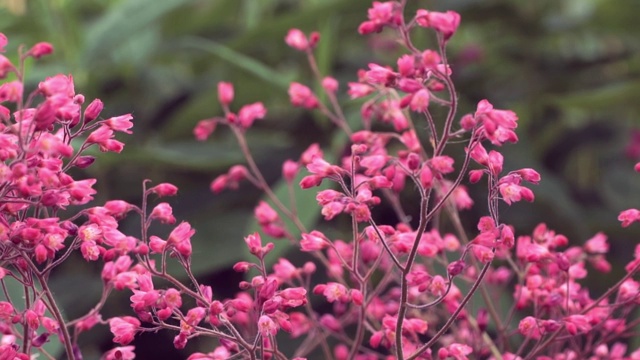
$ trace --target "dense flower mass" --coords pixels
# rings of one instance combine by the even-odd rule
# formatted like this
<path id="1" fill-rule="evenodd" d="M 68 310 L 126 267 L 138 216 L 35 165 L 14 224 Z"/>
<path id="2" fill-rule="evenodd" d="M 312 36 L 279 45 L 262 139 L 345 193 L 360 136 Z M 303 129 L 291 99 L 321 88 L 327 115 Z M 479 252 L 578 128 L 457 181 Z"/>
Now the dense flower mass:
<path id="1" fill-rule="evenodd" d="M 279 198 L 253 158 L 246 136 L 256 121 L 267 118 L 267 108 L 260 102 L 243 105 L 233 112 L 234 84 L 221 81 L 216 89 L 223 114 L 200 121 L 193 130 L 197 141 L 207 140 L 219 125 L 230 127 L 246 160 L 211 181 L 212 193 L 238 189 L 246 181 L 266 194 L 253 211 L 260 230 L 243 238 L 250 258 L 236 263 L 232 269 L 244 276 L 234 294 L 225 299 L 215 288 L 198 280 L 192 272 L 195 230 L 187 221 L 178 221 L 169 202 L 152 202 L 179 194 L 173 183 L 142 184 L 142 205 L 112 199 L 101 206 L 85 207 L 94 199 L 96 179 L 69 174 L 72 168 L 86 169 L 97 159 L 84 153 L 93 145 L 102 151 L 121 153 L 125 144 L 115 138 L 116 133 L 132 134 L 133 123 L 131 114 L 100 118 L 104 105 L 98 98 L 85 106 L 85 96 L 76 93 L 72 75 L 57 75 L 46 79 L 28 96 L 19 80 L 0 85 L 0 277 L 4 294 L 0 296 L 0 359 L 21 360 L 47 354 L 42 346 L 49 341 L 62 342 L 68 359 L 83 359 L 78 337 L 98 325 L 108 326 L 114 347 L 102 355 L 103 360 L 134 360 L 136 338 L 140 333 L 173 332 L 173 345 L 190 360 L 221 359 L 496 359 L 621 359 L 640 360 L 640 349 L 631 348 L 640 296 L 640 283 L 635 279 L 640 265 L 640 244 L 625 267 L 626 274 L 601 295 L 588 290 L 585 280 L 590 273 L 608 273 L 614 266 L 605 259 L 610 247 L 606 234 L 598 233 L 578 246 L 542 223 L 526 235 L 501 219 L 500 212 L 523 200 L 532 202 L 541 176 L 534 168 L 506 169 L 504 145 L 517 142 L 518 117 L 512 110 L 498 109 L 487 99 L 479 100 L 473 113 L 459 116 L 457 93 L 445 50 L 460 25 L 460 14 L 420 9 L 407 18 L 406 1 L 373 2 L 357 31 L 365 35 L 388 31 L 405 49 L 393 66 L 371 62 L 345 90 L 352 99 L 362 99 L 360 125 L 347 121 L 338 101 L 340 81 L 319 72 L 314 53 L 321 35 L 292 28 L 284 37 L 286 44 L 306 55 L 319 86 L 313 88 L 294 81 L 287 92 L 292 105 L 323 114 L 347 135 L 337 154 L 325 153 L 319 144 L 312 144 L 297 158 L 282 162 L 282 176 L 291 198 Z M 103 298 L 88 313 L 76 319 L 65 319 L 48 284 L 49 275 L 74 252 L 102 267 Z M 313 226 L 299 218 L 294 187 L 316 192 L 315 199 L 324 225 Z M 103 319 L 103 306 L 112 290 L 128 294 L 129 311 Z M 417 49 L 409 37 L 413 30 L 435 32 L 437 49 Z M 22 304 L 6 295 L 4 278 L 16 279 L 24 288 Z M 19 56 L 38 59 L 54 52 L 50 43 L 38 43 Z M 282 239 L 304 254 L 304 258 L 287 258 L 269 238 Z M 141 227 L 135 236 L 125 234 L 118 224 L 125 218 L 139 216 Z M 473 231 L 465 231 L 459 213 L 473 207 L 479 218 Z M 0 78 L 24 71 L 0 54 Z M 618 217 L 624 228 L 640 220 L 639 209 L 623 210 Z M 210 352 L 188 352 L 188 343 L 196 337 L 207 337 Z M 486 191 L 486 200 L 475 204 L 467 188 L 481 182 Z M 184 270 L 179 276 L 170 273 L 176 264 Z M 8 43 L 0 33 L 0 53 Z M 157 233 L 156 223 L 165 227 L 164 235 Z"/>

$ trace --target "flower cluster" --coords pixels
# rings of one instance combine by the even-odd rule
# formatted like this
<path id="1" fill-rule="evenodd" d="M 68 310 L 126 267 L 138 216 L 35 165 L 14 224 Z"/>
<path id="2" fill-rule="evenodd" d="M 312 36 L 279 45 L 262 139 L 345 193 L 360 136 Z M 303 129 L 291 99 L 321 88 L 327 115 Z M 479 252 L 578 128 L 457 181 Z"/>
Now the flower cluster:
<path id="1" fill-rule="evenodd" d="M 76 179 L 68 172 L 90 166 L 96 159 L 83 153 L 94 144 L 102 151 L 121 152 L 124 144 L 115 138 L 115 132 L 131 133 L 131 114 L 101 119 L 102 101 L 94 100 L 87 107 L 83 96 L 75 93 L 72 76 L 58 75 L 44 80 L 30 96 L 23 96 L 22 70 L 25 61 L 51 54 L 53 47 L 43 42 L 20 54 L 18 67 L 0 54 L 0 77 L 16 76 L 0 88 L 0 146 L 0 283 L 11 277 L 25 287 L 24 307 L 8 297 L 0 302 L 0 359 L 15 360 L 46 353 L 42 346 L 48 341 L 62 341 L 68 359 L 83 358 L 76 339 L 99 324 L 110 327 L 115 347 L 102 356 L 109 360 L 135 359 L 135 337 L 142 332 L 173 331 L 173 346 L 184 351 L 189 341 L 200 336 L 215 339 L 209 353 L 190 353 L 188 360 L 247 359 L 458 359 L 640 359 L 640 349 L 629 349 L 628 339 L 639 321 L 633 317 L 640 303 L 640 283 L 633 278 L 640 268 L 640 244 L 621 279 L 598 297 L 590 292 L 584 281 L 590 271 L 609 273 L 607 236 L 600 232 L 577 247 L 542 223 L 529 235 L 516 235 L 515 227 L 501 220 L 500 211 L 520 201 L 535 201 L 533 186 L 542 181 L 539 172 L 530 168 L 505 170 L 503 145 L 517 142 L 518 117 L 513 111 L 495 108 L 486 98 L 478 102 L 475 112 L 459 116 L 457 94 L 445 48 L 461 24 L 459 14 L 421 9 L 407 17 L 406 1 L 374 2 L 357 30 L 362 36 L 389 30 L 405 48 L 393 67 L 372 62 L 358 73 L 358 80 L 347 84 L 347 95 L 362 101 L 359 127 L 347 122 L 338 99 L 340 82 L 318 71 L 314 51 L 321 35 L 292 28 L 285 37 L 286 44 L 306 55 L 323 97 L 297 81 L 288 87 L 291 105 L 322 113 L 348 136 L 338 156 L 324 152 L 319 144 L 312 144 L 296 159 L 282 163 L 282 176 L 292 195 L 288 201 L 279 198 L 261 173 L 244 135 L 268 112 L 262 103 L 247 104 L 232 112 L 235 91 L 232 83 L 218 83 L 218 100 L 225 114 L 200 121 L 193 131 L 197 140 L 206 141 L 219 125 L 231 128 L 247 163 L 235 165 L 211 182 L 212 193 L 236 189 L 245 180 L 265 193 L 253 212 L 262 232 L 251 233 L 244 240 L 253 261 L 239 261 L 232 268 L 245 276 L 234 295 L 225 299 L 210 285 L 202 283 L 192 274 L 193 229 L 187 221 L 178 222 L 169 203 L 153 200 L 177 195 L 178 188 L 166 182 L 151 187 L 144 181 L 141 205 L 113 199 L 100 206 L 73 208 L 93 201 L 95 179 Z M 76 320 L 65 319 L 47 282 L 50 274 L 76 250 L 85 260 L 102 264 L 103 296 L 93 309 Z M 315 194 L 324 221 L 352 225 L 346 232 L 327 227 L 309 228 L 297 215 L 294 186 L 313 192 L 321 184 L 328 186 Z M 130 312 L 103 320 L 101 311 L 112 290 L 129 293 Z M 262 235 L 285 241 L 305 254 L 306 262 L 274 256 L 275 242 L 264 241 Z M 409 35 L 416 29 L 436 32 L 437 49 L 417 49 Z M 472 233 L 463 227 L 459 213 L 475 206 L 481 215 Z M 466 187 L 481 183 L 487 187 L 486 207 L 474 204 Z M 140 234 L 133 236 L 123 233 L 118 224 L 128 216 L 140 217 Z M 640 210 L 630 209 L 619 213 L 623 228 L 640 219 Z M 169 273 L 171 261 L 184 268 L 184 279 Z M 153 234 L 151 224 L 169 226 L 168 236 Z M 6 37 L 0 33 L 0 52 L 7 45 Z M 71 217 L 63 218 L 60 212 L 76 208 Z M 391 210 L 392 216 L 378 216 L 382 208 Z"/>

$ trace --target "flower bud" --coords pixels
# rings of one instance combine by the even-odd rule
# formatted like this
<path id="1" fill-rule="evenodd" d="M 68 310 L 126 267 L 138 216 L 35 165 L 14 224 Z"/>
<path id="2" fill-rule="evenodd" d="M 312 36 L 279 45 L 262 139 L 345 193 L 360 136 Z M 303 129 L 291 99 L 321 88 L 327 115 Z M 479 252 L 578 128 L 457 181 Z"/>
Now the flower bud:
<path id="1" fill-rule="evenodd" d="M 90 122 L 96 119 L 99 115 L 103 109 L 104 105 L 100 99 L 95 99 L 89 104 L 85 110 L 84 115 L 84 122 L 85 124 Z"/>
<path id="2" fill-rule="evenodd" d="M 464 269 L 466 265 L 465 265 L 464 261 L 460 260 L 458 260 L 449 264 L 447 267 L 448 274 L 452 277 L 454 277 L 460 274 Z"/>
<path id="3" fill-rule="evenodd" d="M 223 105 L 228 105 L 233 101 L 234 97 L 234 91 L 233 84 L 226 82 L 219 82 L 218 85 L 218 98 L 219 102 Z"/>
<path id="4" fill-rule="evenodd" d="M 45 42 L 41 42 L 36 44 L 29 50 L 28 54 L 32 56 L 36 59 L 38 59 L 42 57 L 50 54 L 53 53 L 53 46 L 49 43 Z"/>
<path id="5" fill-rule="evenodd" d="M 176 186 L 169 183 L 162 183 L 148 190 L 149 192 L 154 193 L 155 193 L 160 196 L 173 196 L 177 194 L 178 189 Z"/>
<path id="6" fill-rule="evenodd" d="M 297 29 L 290 29 L 285 38 L 285 41 L 287 45 L 297 50 L 302 51 L 306 51 L 309 47 L 309 42 L 305 34 L 301 30 Z"/>

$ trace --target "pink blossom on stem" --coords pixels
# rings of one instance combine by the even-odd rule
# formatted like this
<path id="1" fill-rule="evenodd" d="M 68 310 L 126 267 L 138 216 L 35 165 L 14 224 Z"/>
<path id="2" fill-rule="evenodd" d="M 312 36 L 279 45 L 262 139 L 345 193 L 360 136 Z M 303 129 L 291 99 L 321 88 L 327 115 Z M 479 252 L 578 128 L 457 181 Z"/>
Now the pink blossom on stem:
<path id="1" fill-rule="evenodd" d="M 373 84 L 388 86 L 394 83 L 398 76 L 398 75 L 389 68 L 373 63 L 368 64 L 370 70 L 366 72 L 365 76 L 367 81 Z"/>
<path id="2" fill-rule="evenodd" d="M 317 176 L 326 177 L 343 173 L 343 169 L 338 166 L 330 164 L 325 160 L 318 156 L 317 156 L 312 159 L 310 163 L 306 166 L 309 172 Z"/>
<path id="3" fill-rule="evenodd" d="M 368 95 L 374 92 L 375 90 L 373 87 L 367 84 L 351 82 L 349 82 L 348 85 L 349 89 L 348 90 L 348 94 L 350 95 L 351 99 L 355 99 L 363 97 Z"/>
<path id="4" fill-rule="evenodd" d="M 222 105 L 227 106 L 233 102 L 234 96 L 234 88 L 232 83 L 226 82 L 220 82 L 217 84 L 218 94 L 218 99 L 219 101 Z"/>
<path id="5" fill-rule="evenodd" d="M 129 129 L 134 125 L 131 121 L 133 118 L 131 114 L 127 114 L 119 116 L 113 117 L 103 121 L 110 128 L 115 131 L 126 132 L 124 133 L 130 134 L 133 132 Z"/>
<path id="6" fill-rule="evenodd" d="M 191 228 L 190 224 L 187 222 L 182 222 L 171 232 L 167 240 L 167 244 L 170 245 L 175 246 L 179 253 L 185 256 L 190 256 L 191 252 L 190 240 L 194 233 L 195 235 L 195 230 Z"/>
<path id="7" fill-rule="evenodd" d="M 96 119 L 100 114 L 104 107 L 103 102 L 99 99 L 95 99 L 88 105 L 84 112 L 84 123 L 88 123 Z"/>
<path id="8" fill-rule="evenodd" d="M 195 135 L 196 140 L 200 141 L 204 141 L 208 139 L 210 135 L 214 132 L 218 122 L 214 119 L 206 119 L 198 122 L 196 126 L 193 131 L 194 137 Z"/>
<path id="9" fill-rule="evenodd" d="M 292 160 L 287 160 L 283 163 L 282 170 L 283 178 L 289 183 L 293 182 L 293 181 L 296 177 L 300 167 L 300 165 L 296 162 Z"/>
<path id="10" fill-rule="evenodd" d="M 168 183 L 161 183 L 149 189 L 148 190 L 149 193 L 154 193 L 161 197 L 171 196 L 175 196 L 177 193 L 178 189 L 175 185 Z"/>
<path id="11" fill-rule="evenodd" d="M 257 102 L 252 104 L 246 105 L 241 108 L 238 113 L 238 119 L 239 123 L 242 128 L 246 129 L 250 128 L 255 120 L 264 118 L 266 116 L 267 110 L 261 102 Z"/>
<path id="12" fill-rule="evenodd" d="M 529 337 L 535 339 L 539 339 L 541 336 L 541 328 L 535 318 L 530 316 L 528 316 L 521 320 L 518 327 L 519 332 L 526 337 Z"/>
<path id="13" fill-rule="evenodd" d="M 260 259 L 263 259 L 265 255 L 269 253 L 274 247 L 274 243 L 268 243 L 263 247 L 259 233 L 255 233 L 245 237 L 245 243 L 249 249 L 250 253 L 254 255 Z"/>
<path id="14" fill-rule="evenodd" d="M 343 285 L 339 283 L 334 282 L 330 282 L 326 284 L 322 284 L 315 286 L 313 290 L 314 294 L 321 294 L 331 303 L 336 301 L 344 303 L 348 302 L 350 300 L 347 288 Z"/>
<path id="15" fill-rule="evenodd" d="M 300 30 L 295 28 L 289 30 L 285 38 L 285 41 L 287 45 L 297 50 L 302 51 L 306 51 L 310 49 L 309 41 L 306 35 Z"/>
<path id="16" fill-rule="evenodd" d="M 112 349 L 107 352 L 102 356 L 101 360 L 131 360 L 135 359 L 135 352 L 134 354 L 135 346 L 124 346 L 122 347 L 117 347 Z"/>
<path id="17" fill-rule="evenodd" d="M 0 33 L 0 52 L 4 52 L 6 51 L 5 48 L 8 43 L 8 39 L 4 33 Z"/>
<path id="18" fill-rule="evenodd" d="M 425 89 L 422 89 L 413 94 L 411 101 L 409 105 L 410 109 L 417 112 L 422 112 L 426 111 L 429 105 L 429 100 L 430 98 L 429 91 Z"/>
<path id="19" fill-rule="evenodd" d="M 321 250 L 325 248 L 329 245 L 329 240 L 325 235 L 318 231 L 315 230 L 310 233 L 303 233 L 301 242 L 300 240 L 301 249 L 302 251 L 309 252 Z"/>
<path id="20" fill-rule="evenodd" d="M 631 225 L 633 223 L 637 221 L 640 221 L 640 210 L 636 209 L 629 209 L 621 212 L 618 217 L 618 220 L 622 222 L 622 227 L 627 227 Z"/>
<path id="21" fill-rule="evenodd" d="M 319 103 L 315 95 L 308 87 L 296 82 L 290 84 L 288 92 L 291 102 L 293 106 L 302 107 L 308 109 L 314 109 L 318 107 Z"/>
<path id="22" fill-rule="evenodd" d="M 5 79 L 10 72 L 15 72 L 16 70 L 14 66 L 9 59 L 4 56 L 5 55 L 0 55 L 0 79 Z"/>
<path id="23" fill-rule="evenodd" d="M 122 317 L 117 317 L 109 319 L 109 323 L 110 329 L 114 337 L 113 341 L 117 343 L 122 345 L 126 345 L 130 343 L 133 339 L 137 330 L 141 325 L 140 321 L 134 317 L 128 316 Z"/>
<path id="24" fill-rule="evenodd" d="M 46 42 L 40 42 L 36 44 L 27 52 L 27 55 L 33 56 L 36 60 L 42 57 L 50 54 L 53 53 L 53 47 L 50 43 Z"/>
<path id="25" fill-rule="evenodd" d="M 2 84 L 0 87 L 0 102 L 5 102 L 5 101 L 17 103 L 22 99 L 23 91 L 23 83 L 19 81 L 13 81 Z"/>
<path id="26" fill-rule="evenodd" d="M 361 35 L 371 34 L 370 33 L 383 31 L 382 30 L 384 26 L 393 25 L 397 24 L 397 17 L 395 13 L 396 7 L 396 1 L 390 1 L 382 2 L 374 1 L 371 8 L 368 9 L 368 20 L 360 24 L 358 31 Z"/>
<path id="27" fill-rule="evenodd" d="M 584 248 L 588 253 L 593 254 L 606 254 L 609 250 L 609 245 L 607 242 L 607 237 L 603 232 L 599 232 L 590 239 L 585 242 Z"/>
<path id="28" fill-rule="evenodd" d="M 338 89 L 339 85 L 338 81 L 334 78 L 329 76 L 325 76 L 322 80 L 321 84 L 324 90 L 330 93 L 335 93 Z"/>
<path id="29" fill-rule="evenodd" d="M 150 219 L 158 219 L 161 223 L 166 224 L 173 224 L 177 221 L 173 215 L 171 206 L 168 203 L 164 202 L 155 206 L 150 215 Z"/>
<path id="30" fill-rule="evenodd" d="M 418 9 L 416 16 L 416 21 L 420 26 L 432 28 L 443 35 L 445 41 L 452 37 L 456 31 L 460 23 L 460 15 L 453 11 L 444 12 L 446 13 L 429 11 L 422 9 Z"/>

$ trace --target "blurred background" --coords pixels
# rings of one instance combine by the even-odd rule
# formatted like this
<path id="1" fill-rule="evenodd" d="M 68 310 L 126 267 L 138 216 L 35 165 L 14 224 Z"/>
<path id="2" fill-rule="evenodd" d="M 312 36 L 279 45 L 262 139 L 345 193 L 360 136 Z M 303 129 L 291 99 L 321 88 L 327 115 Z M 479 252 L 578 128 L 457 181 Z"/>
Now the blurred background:
<path id="1" fill-rule="evenodd" d="M 371 62 L 393 65 L 402 52 L 386 33 L 362 38 L 355 29 L 365 19 L 369 1 L 313 0 L 0 0 L 0 30 L 10 38 L 9 55 L 21 44 L 28 46 L 40 41 L 52 42 L 56 53 L 28 66 L 27 83 L 32 90 L 42 78 L 59 73 L 73 74 L 77 92 L 84 94 L 88 102 L 99 97 L 106 104 L 102 117 L 134 113 L 134 135 L 118 137 L 127 144 L 121 155 L 98 154 L 98 161 L 81 176 L 98 177 L 96 206 L 109 199 L 122 199 L 139 205 L 142 179 L 174 183 L 181 189 L 178 197 L 170 200 L 178 219 L 190 222 L 198 231 L 193 239 L 195 275 L 214 287 L 214 295 L 224 297 L 234 295 L 239 277 L 228 268 L 246 255 L 243 237 L 257 227 L 250 217 L 261 194 L 248 185 L 215 196 L 209 190 L 210 180 L 243 160 L 231 133 L 219 127 L 207 143 L 196 142 L 191 131 L 199 120 L 222 114 L 215 91 L 217 81 L 233 81 L 237 93 L 233 107 L 262 100 L 270 111 L 267 117 L 248 132 L 249 144 L 268 180 L 278 189 L 281 161 L 296 158 L 312 142 L 319 142 L 327 152 L 339 153 L 342 149 L 331 142 L 337 132 L 324 117 L 290 107 L 287 94 L 289 81 L 298 81 L 319 90 L 308 69 L 304 55 L 284 45 L 284 34 L 293 27 L 322 33 L 317 52 L 320 71 L 341 81 L 340 95 L 348 118 L 356 124 L 361 103 L 347 99 L 346 81 L 357 81 L 356 71 Z M 531 167 L 540 171 L 544 181 L 535 188 L 536 202 L 503 207 L 503 220 L 516 226 L 517 234 L 527 234 L 541 220 L 579 245 L 600 230 L 609 236 L 615 261 L 612 273 L 598 277 L 595 289 L 605 289 L 603 278 L 618 278 L 640 235 L 637 226 L 622 230 L 616 218 L 620 210 L 640 206 L 640 175 L 633 173 L 633 165 L 640 160 L 640 30 L 640 1 L 576 0 L 454 0 L 446 1 L 411 1 L 412 11 L 419 7 L 437 10 L 454 9 L 462 14 L 461 26 L 448 47 L 461 104 L 460 115 L 474 111 L 476 102 L 487 97 L 497 108 L 512 109 L 519 115 L 519 144 L 504 147 L 505 169 Z M 52 282 L 69 317 L 84 315 L 100 297 L 99 265 L 76 261 L 61 267 Z M 143 335 L 136 342 L 138 359 L 185 358 L 172 345 L 173 333 Z M 86 359 L 94 359 L 111 345 L 107 327 L 101 327 L 82 337 Z M 312 192 L 303 194 L 299 204 L 306 224 L 312 227 L 320 215 Z M 126 293 L 111 298 L 103 317 L 130 312 Z M 418 44 L 432 47 L 434 35 L 427 30 L 415 33 Z M 479 208 L 463 214 L 469 230 L 483 213 Z M 188 350 L 212 351 L 212 342 L 194 340 Z M 138 219 L 132 219 L 121 226 L 135 236 Z M 322 229 L 340 235 L 339 220 Z M 477 203 L 482 202 L 482 189 L 471 191 Z M 279 241 L 277 251 L 286 252 L 289 246 Z M 158 227 L 157 235 L 166 235 L 170 228 Z"/>

